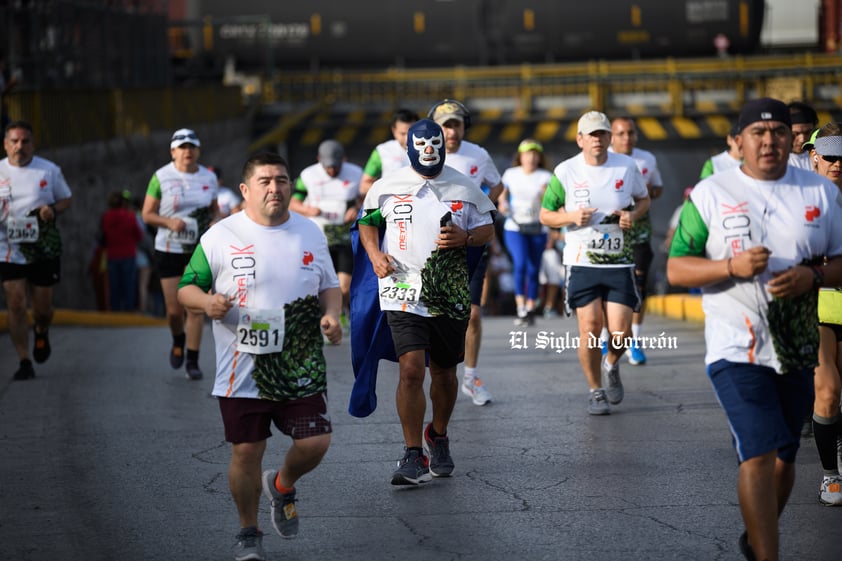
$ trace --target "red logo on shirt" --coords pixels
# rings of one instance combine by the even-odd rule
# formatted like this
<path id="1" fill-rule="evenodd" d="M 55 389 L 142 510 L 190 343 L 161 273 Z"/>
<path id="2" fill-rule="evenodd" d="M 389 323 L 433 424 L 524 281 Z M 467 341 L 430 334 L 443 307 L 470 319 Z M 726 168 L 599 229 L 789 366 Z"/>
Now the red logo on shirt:
<path id="1" fill-rule="evenodd" d="M 813 222 L 813 220 L 819 217 L 821 213 L 819 208 L 815 206 L 805 206 L 805 217 L 808 222 Z"/>
<path id="2" fill-rule="evenodd" d="M 312 263 L 314 259 L 314 255 L 310 252 L 309 251 L 305 251 L 303 255 L 302 263 L 306 266 Z"/>
<path id="3" fill-rule="evenodd" d="M 474 165 L 472 166 L 471 166 L 469 175 L 473 177 L 474 176 L 478 173 L 478 166 Z"/>
<path id="4" fill-rule="evenodd" d="M 451 209 L 453 212 L 457 212 L 463 208 L 463 203 L 460 201 L 452 201 L 451 204 Z"/>
<path id="5" fill-rule="evenodd" d="M 349 187 L 350 183 L 350 181 L 348 180 L 344 180 L 342 184 L 342 186 L 345 190 L 346 189 Z"/>
<path id="6" fill-rule="evenodd" d="M 42 179 L 40 182 L 40 188 L 44 189 L 43 188 L 47 187 L 48 183 L 47 183 L 46 179 Z"/>
<path id="7" fill-rule="evenodd" d="M 644 167 L 641 171 L 641 172 L 644 176 L 648 174 L 648 168 Z"/>
<path id="8" fill-rule="evenodd" d="M 209 190 L 209 186 L 207 185 L 203 185 L 202 188 L 203 191 L 205 191 Z"/>
<path id="9" fill-rule="evenodd" d="M 615 181 L 615 190 L 617 190 L 621 189 L 624 184 L 624 181 L 621 179 L 619 179 Z"/>

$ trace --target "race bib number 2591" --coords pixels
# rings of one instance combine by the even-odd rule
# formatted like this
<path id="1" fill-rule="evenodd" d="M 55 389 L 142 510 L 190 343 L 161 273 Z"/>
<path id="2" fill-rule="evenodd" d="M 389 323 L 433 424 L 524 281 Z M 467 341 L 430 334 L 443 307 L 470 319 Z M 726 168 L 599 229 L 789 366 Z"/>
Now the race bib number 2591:
<path id="1" fill-rule="evenodd" d="M 284 324 L 285 318 L 283 310 L 259 310 L 242 307 L 237 328 L 237 350 L 252 354 L 266 354 L 282 352 L 285 332 Z"/>

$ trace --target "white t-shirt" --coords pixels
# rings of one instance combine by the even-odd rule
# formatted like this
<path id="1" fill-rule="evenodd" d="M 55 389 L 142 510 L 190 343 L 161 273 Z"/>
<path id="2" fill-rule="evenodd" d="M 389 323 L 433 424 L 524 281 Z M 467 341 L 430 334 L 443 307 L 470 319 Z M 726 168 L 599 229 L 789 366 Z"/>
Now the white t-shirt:
<path id="1" fill-rule="evenodd" d="M 810 150 L 806 150 L 800 154 L 790 152 L 788 163 L 789 166 L 795 167 L 809 171 L 814 171 L 810 157 Z"/>
<path id="2" fill-rule="evenodd" d="M 409 161 L 406 148 L 400 145 L 397 140 L 393 139 L 378 145 L 375 149 L 379 155 L 381 167 L 380 177 L 384 177 L 397 170 L 409 165 Z"/>
<path id="3" fill-rule="evenodd" d="M 718 173 L 739 167 L 741 163 L 741 160 L 734 159 L 730 154 L 728 150 L 726 150 L 712 157 L 711 158 L 713 173 Z"/>
<path id="4" fill-rule="evenodd" d="M 212 325 L 216 349 L 217 367 L 213 395 L 226 397 L 273 398 L 260 392 L 253 373 L 254 357 L 252 353 L 237 351 L 238 342 L 243 335 L 238 328 L 247 310 L 279 311 L 291 302 L 310 296 L 318 297 L 323 290 L 340 286 L 328 252 L 325 238 L 314 223 L 293 212 L 284 224 L 270 227 L 259 225 L 251 220 L 245 212 L 239 212 L 219 221 L 202 236 L 200 248 L 212 279 L 213 292 L 229 295 L 236 295 L 235 304 L 222 320 L 214 320 Z M 296 372 L 284 372 L 278 374 L 290 378 L 293 387 L 302 389 L 305 393 L 310 381 L 296 378 Z M 195 267 L 200 276 L 206 273 L 196 262 L 195 253 L 184 277 Z M 287 328 L 284 339 L 298 335 Z M 322 390 L 316 387 L 310 394 Z M 309 321 L 320 321 L 320 317 Z"/>
<path id="5" fill-rule="evenodd" d="M 362 167 L 349 162 L 343 162 L 340 172 L 336 177 L 331 177 L 320 163 L 313 164 L 302 171 L 296 185 L 295 194 L 309 206 L 319 208 L 321 212 L 320 216 L 310 217 L 322 230 L 328 225 L 345 225 L 345 212 L 348 207 L 348 203 L 356 200 L 359 195 L 360 182 L 362 177 Z"/>
<path id="6" fill-rule="evenodd" d="M 412 295 L 409 299 L 386 291 L 389 279 L 380 279 L 381 309 L 401 311 L 427 317 L 440 314 L 432 313 L 422 296 L 429 288 L 422 288 L 421 275 L 436 247 L 436 240 L 440 232 L 442 218 L 449 213 L 451 222 L 465 230 L 471 230 L 484 225 L 492 224 L 491 210 L 493 206 L 485 195 L 462 174 L 447 168 L 434 180 L 425 180 L 409 166 L 374 183 L 367 195 L 363 207 L 367 214 L 377 210 L 379 214 L 377 225 L 385 224 L 386 232 L 381 244 L 381 251 L 391 256 L 397 270 L 392 281 L 408 287 Z M 456 314 L 470 314 L 469 287 L 466 275 L 464 285 L 459 287 L 466 298 L 463 309 L 455 310 Z M 448 282 L 448 271 L 430 272 L 436 282 Z M 463 251 L 460 265 L 467 276 L 467 267 Z M 481 211 L 476 204 L 483 205 Z M 364 217 L 360 222 L 367 223 Z"/>
<path id="7" fill-rule="evenodd" d="M 445 157 L 445 165 L 454 169 L 469 177 L 479 187 L 491 188 L 499 184 L 501 180 L 500 174 L 487 150 L 476 144 L 463 140 L 456 153 L 447 153 Z"/>
<path id="8" fill-rule="evenodd" d="M 35 156 L 28 165 L 21 167 L 11 165 L 6 157 L 0 163 L 0 262 L 23 264 L 27 262 L 20 250 L 20 243 L 9 241 L 8 233 L 10 226 L 14 232 L 18 220 L 23 220 L 33 211 L 44 205 L 48 205 L 71 197 L 71 192 L 59 167 L 48 160 Z M 13 237 L 18 235 L 13 232 Z"/>
<path id="9" fill-rule="evenodd" d="M 610 152 L 605 163 L 598 166 L 587 165 L 582 153 L 560 163 L 554 170 L 555 181 L 551 181 L 544 198 L 543 207 L 553 211 L 563 206 L 566 212 L 592 207 L 597 209 L 588 226 L 567 225 L 563 261 L 568 266 L 630 267 L 634 265 L 632 250 L 634 232 L 621 230 L 613 213 L 633 206 L 635 199 L 648 197 L 648 191 L 643 177 L 634 160 L 628 156 Z"/>
<path id="10" fill-rule="evenodd" d="M 519 231 L 519 225 L 538 223 L 543 193 L 552 176 L 551 172 L 545 169 L 537 169 L 533 172 L 527 174 L 520 165 L 505 170 L 502 177 L 502 181 L 509 194 L 509 215 L 504 222 L 504 229 L 510 231 Z"/>
<path id="11" fill-rule="evenodd" d="M 781 361 L 772 339 L 775 333 L 780 333 L 778 340 L 791 344 L 802 334 L 783 335 L 788 326 L 802 332 L 795 323 L 796 318 L 781 325 L 774 321 L 774 315 L 788 299 L 774 300 L 765 288 L 775 273 L 800 264 L 805 260 L 820 260 L 822 256 L 842 256 L 842 194 L 829 180 L 815 173 L 788 166 L 786 174 L 777 181 L 757 180 L 736 169 L 715 174 L 698 183 L 682 211 L 680 223 L 672 242 L 671 256 L 698 255 L 717 260 L 735 256 L 754 246 L 763 246 L 772 251 L 766 271 L 749 280 L 729 280 L 702 287 L 702 304 L 706 317 L 706 365 L 722 359 L 734 362 L 761 364 L 781 372 Z"/>
<path id="12" fill-rule="evenodd" d="M 158 214 L 163 217 L 178 217 L 185 221 L 187 228 L 180 234 L 163 227 L 158 227 L 155 239 L 155 250 L 163 252 L 180 254 L 191 253 L 209 223 L 211 206 L 218 195 L 218 180 L 213 172 L 200 165 L 195 173 L 183 173 L 177 170 L 174 164 L 171 162 L 155 172 L 147 189 L 147 195 L 159 200 Z M 198 212 L 202 215 L 201 220 L 195 218 Z"/>

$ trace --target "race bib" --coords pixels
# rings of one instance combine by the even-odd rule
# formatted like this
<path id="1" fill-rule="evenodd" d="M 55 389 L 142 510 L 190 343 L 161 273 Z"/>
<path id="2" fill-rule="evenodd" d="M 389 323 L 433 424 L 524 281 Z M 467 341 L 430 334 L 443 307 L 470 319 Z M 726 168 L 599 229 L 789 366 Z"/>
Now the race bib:
<path id="1" fill-rule="evenodd" d="M 327 224 L 338 225 L 345 224 L 344 216 L 347 209 L 347 201 L 323 200 L 318 205 L 321 212 L 321 216 Z"/>
<path id="2" fill-rule="evenodd" d="M 17 218 L 9 216 L 7 220 L 7 236 L 10 243 L 36 243 L 39 237 L 39 231 L 38 220 L 36 216 L 29 216 L 22 218 Z"/>
<path id="3" fill-rule="evenodd" d="M 181 231 L 177 231 L 169 230 L 168 237 L 168 241 L 184 244 L 196 244 L 198 241 L 198 233 L 199 235 L 198 223 L 196 219 L 191 217 L 182 217 L 181 219 L 185 224 L 185 229 Z"/>
<path id="4" fill-rule="evenodd" d="M 237 350 L 242 352 L 261 355 L 281 352 L 283 348 L 285 329 L 285 317 L 284 310 L 261 310 L 249 308 L 240 308 L 239 319 L 237 330 Z"/>
<path id="5" fill-rule="evenodd" d="M 379 298 L 381 310 L 402 311 L 407 304 L 417 304 L 420 297 L 422 283 L 420 273 L 404 273 L 390 275 L 386 277 L 378 279 L 379 294 Z"/>
<path id="6" fill-rule="evenodd" d="M 616 224 L 601 224 L 590 227 L 592 231 L 587 244 L 587 250 L 596 254 L 617 254 L 622 252 L 624 243 L 622 229 Z"/>
<path id="7" fill-rule="evenodd" d="M 519 224 L 525 224 L 536 223 L 539 221 L 538 214 L 531 201 L 516 200 L 511 203 L 512 213 L 512 219 Z"/>

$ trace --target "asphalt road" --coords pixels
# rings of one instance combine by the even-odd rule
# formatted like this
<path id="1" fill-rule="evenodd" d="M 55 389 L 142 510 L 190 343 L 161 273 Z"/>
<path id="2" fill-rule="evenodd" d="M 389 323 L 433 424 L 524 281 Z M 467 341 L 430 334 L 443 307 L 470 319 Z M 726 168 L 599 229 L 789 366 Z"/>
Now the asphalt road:
<path id="1" fill-rule="evenodd" d="M 301 532 L 297 540 L 283 540 L 272 532 L 266 499 L 261 504 L 261 524 L 267 533 L 264 543 L 270 560 L 417 561 L 527 560 L 580 561 L 740 560 L 736 541 L 743 528 L 736 499 L 736 463 L 724 419 L 704 373 L 701 326 L 651 316 L 646 323 L 647 334 L 674 337 L 678 348 L 650 351 L 647 366 L 622 366 L 627 398 L 607 418 L 586 415 L 586 386 L 574 352 L 535 349 L 536 335 L 541 329 L 562 337 L 576 335 L 572 319 L 541 320 L 526 332 L 527 349 L 513 349 L 511 317 L 486 318 L 480 369 L 495 402 L 479 408 L 461 394 L 449 430 L 456 475 L 414 489 L 397 489 L 388 482 L 403 448 L 394 404 L 395 364 L 381 363 L 378 409 L 369 418 L 355 419 L 346 412 L 352 381 L 348 343 L 326 349 L 334 433 L 333 444 L 321 466 L 298 483 Z M 19 561 L 164 560 L 230 560 L 238 520 L 227 487 L 228 452 L 209 378 L 193 383 L 167 365 L 168 335 L 166 327 L 53 327 L 53 356 L 30 381 L 11 382 L 16 360 L 7 334 L 0 334 L 0 557 Z M 819 506 L 816 498 L 821 471 L 811 439 L 801 451 L 796 486 L 782 522 L 782 560 L 838 561 L 842 556 L 838 539 L 842 510 Z M 270 439 L 265 466 L 276 466 L 289 441 L 283 436 Z M 212 371 L 213 357 L 210 330 L 206 329 L 201 363 L 207 375 Z"/>

